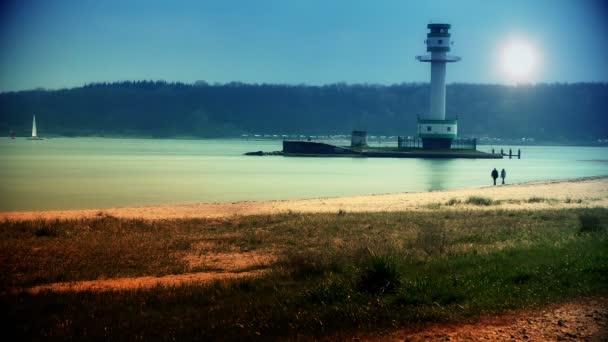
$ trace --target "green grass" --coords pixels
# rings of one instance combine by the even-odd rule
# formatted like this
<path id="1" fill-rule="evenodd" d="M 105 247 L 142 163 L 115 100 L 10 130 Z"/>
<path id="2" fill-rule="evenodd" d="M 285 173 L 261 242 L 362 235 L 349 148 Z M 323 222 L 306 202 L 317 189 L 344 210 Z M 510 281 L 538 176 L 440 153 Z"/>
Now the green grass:
<path id="1" fill-rule="evenodd" d="M 550 203 L 558 203 L 559 201 L 559 200 L 551 198 L 547 198 L 534 196 L 527 199 L 526 203 L 541 203 L 545 202 Z M 571 201 L 569 202 L 567 200 L 563 202 L 567 203 L 571 203 Z"/>
<path id="2" fill-rule="evenodd" d="M 436 322 L 452 321 L 519 308 L 526 308 L 579 297 L 608 294 L 608 209 L 564 209 L 557 210 L 364 213 L 296 214 L 245 217 L 228 220 L 178 220 L 151 222 L 102 218 L 96 220 L 17 223 L 5 222 L 0 225 L 0 270 L 4 287 L 49 282 L 58 266 L 67 280 L 92 279 L 101 273 L 108 277 L 155 272 L 158 265 L 164 265 L 163 273 L 187 268 L 178 259 L 161 260 L 203 241 L 212 241 L 218 250 L 253 250 L 275 254 L 278 258 L 264 277 L 230 282 L 114 292 L 0 294 L 1 319 L 18 339 L 146 339 L 209 340 L 315 338 L 338 332 L 371 331 Z M 22 252 L 38 249 L 56 265 Z M 128 244 L 141 243 L 132 252 L 121 246 L 123 238 Z M 136 258 L 137 270 L 130 271 L 126 260 Z M 114 257 L 108 267 L 101 260 Z M 62 256 L 62 263 L 52 255 L 51 251 Z M 96 245 L 97 251 L 85 252 Z"/>
<path id="3" fill-rule="evenodd" d="M 592 212 L 583 212 L 578 215 L 580 225 L 579 232 L 582 233 L 598 232 L 606 229 L 600 217 Z"/>
<path id="4" fill-rule="evenodd" d="M 499 202 L 486 197 L 476 196 L 471 196 L 467 198 L 467 200 L 463 203 L 468 204 L 480 206 L 488 206 L 492 205 L 499 204 Z"/>
<path id="5" fill-rule="evenodd" d="M 441 203 L 433 202 L 434 203 L 429 203 L 423 206 L 426 209 L 432 210 L 436 210 L 441 208 Z"/>
<path id="6" fill-rule="evenodd" d="M 536 196 L 529 198 L 527 201 L 527 203 L 538 203 L 545 202 L 546 200 L 546 199 L 542 197 L 537 197 Z"/>
<path id="7" fill-rule="evenodd" d="M 452 206 L 457 205 L 462 203 L 462 201 L 458 199 L 454 198 L 452 198 L 446 202 L 447 207 L 448 206 Z"/>

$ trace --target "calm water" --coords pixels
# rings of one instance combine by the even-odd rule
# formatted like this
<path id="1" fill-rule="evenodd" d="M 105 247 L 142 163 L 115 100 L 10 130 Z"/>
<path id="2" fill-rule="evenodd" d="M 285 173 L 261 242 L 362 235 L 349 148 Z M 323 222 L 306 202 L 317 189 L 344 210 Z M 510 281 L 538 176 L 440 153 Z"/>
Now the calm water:
<path id="1" fill-rule="evenodd" d="M 251 200 L 287 199 L 436 190 L 483 186 L 491 183 L 490 172 L 493 167 L 506 169 L 508 183 L 601 175 L 608 175 L 608 148 L 590 147 L 522 147 L 523 159 L 483 160 L 372 159 L 354 158 L 299 158 L 274 156 L 262 157 L 241 156 L 243 152 L 261 150 L 268 151 L 281 150 L 281 141 L 210 140 L 105 139 L 100 138 L 59 138 L 39 141 L 0 139 L 0 211 L 82 208 L 99 208 L 161 204 L 219 202 Z M 482 146 L 480 150 L 488 150 L 490 146 Z"/>

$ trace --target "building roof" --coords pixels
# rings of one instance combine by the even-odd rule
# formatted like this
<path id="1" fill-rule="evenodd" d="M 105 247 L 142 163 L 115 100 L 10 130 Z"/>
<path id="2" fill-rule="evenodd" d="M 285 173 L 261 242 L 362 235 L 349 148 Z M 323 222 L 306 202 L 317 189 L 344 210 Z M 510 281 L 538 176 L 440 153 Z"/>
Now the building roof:
<path id="1" fill-rule="evenodd" d="M 442 28 L 446 29 L 450 29 L 451 27 L 451 25 L 450 24 L 440 23 L 432 23 L 427 25 L 427 28 L 432 29 L 442 29 Z"/>

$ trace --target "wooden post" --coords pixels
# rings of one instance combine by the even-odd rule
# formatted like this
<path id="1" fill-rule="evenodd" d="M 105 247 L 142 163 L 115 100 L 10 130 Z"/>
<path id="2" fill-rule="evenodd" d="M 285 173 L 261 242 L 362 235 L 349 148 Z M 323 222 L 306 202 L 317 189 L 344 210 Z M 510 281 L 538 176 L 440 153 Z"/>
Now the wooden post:
<path id="1" fill-rule="evenodd" d="M 521 152 L 519 148 L 518 150 L 518 159 L 522 158 L 521 157 Z"/>

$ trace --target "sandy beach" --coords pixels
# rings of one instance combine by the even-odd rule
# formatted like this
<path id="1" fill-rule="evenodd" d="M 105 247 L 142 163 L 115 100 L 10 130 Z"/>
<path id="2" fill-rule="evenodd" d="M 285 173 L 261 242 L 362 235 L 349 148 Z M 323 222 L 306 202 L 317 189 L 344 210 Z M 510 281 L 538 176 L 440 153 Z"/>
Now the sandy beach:
<path id="1" fill-rule="evenodd" d="M 104 209 L 10 212 L 0 213 L 0 219 L 5 220 L 60 219 L 89 218 L 105 215 L 110 215 L 122 218 L 135 218 L 152 220 L 190 218 L 225 218 L 234 216 L 249 215 L 275 214 L 292 212 L 309 213 L 337 212 L 341 210 L 349 212 L 367 212 L 454 209 L 504 209 L 508 210 L 527 209 L 546 209 L 592 207 L 608 207 L 608 177 L 592 177 L 587 178 L 489 186 L 479 188 L 411 193 L 385 194 L 345 197 L 274 201 L 249 201 L 229 203 L 217 203 L 131 207 Z M 492 199 L 499 202 L 489 206 L 472 205 L 464 203 L 470 196 L 478 196 Z M 452 205 L 447 205 L 448 201 L 457 202 Z"/>

